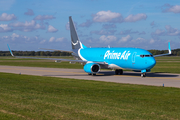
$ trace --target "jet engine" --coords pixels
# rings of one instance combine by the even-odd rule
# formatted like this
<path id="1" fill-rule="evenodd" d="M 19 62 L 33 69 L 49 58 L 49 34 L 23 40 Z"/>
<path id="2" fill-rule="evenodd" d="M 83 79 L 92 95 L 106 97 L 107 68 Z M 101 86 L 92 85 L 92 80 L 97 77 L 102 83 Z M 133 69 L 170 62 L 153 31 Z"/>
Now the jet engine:
<path id="1" fill-rule="evenodd" d="M 96 63 L 88 63 L 84 65 L 84 71 L 90 74 L 94 74 L 99 72 L 100 70 L 100 65 Z"/>

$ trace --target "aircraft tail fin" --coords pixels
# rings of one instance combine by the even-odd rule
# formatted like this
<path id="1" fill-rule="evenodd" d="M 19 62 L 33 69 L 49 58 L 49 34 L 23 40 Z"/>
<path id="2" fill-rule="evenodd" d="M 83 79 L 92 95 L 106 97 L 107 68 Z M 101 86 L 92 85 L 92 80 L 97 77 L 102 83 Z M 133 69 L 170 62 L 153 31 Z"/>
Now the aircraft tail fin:
<path id="1" fill-rule="evenodd" d="M 80 41 L 77 34 L 73 21 L 71 16 L 70 15 L 69 20 L 70 29 L 71 39 L 72 49 L 76 49 L 85 48 L 87 47 L 83 45 Z"/>

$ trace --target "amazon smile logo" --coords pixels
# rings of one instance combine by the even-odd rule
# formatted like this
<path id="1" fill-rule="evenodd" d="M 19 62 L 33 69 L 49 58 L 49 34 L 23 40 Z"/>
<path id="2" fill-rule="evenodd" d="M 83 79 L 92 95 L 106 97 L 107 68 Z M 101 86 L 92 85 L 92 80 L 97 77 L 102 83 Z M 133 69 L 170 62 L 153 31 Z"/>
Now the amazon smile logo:
<path id="1" fill-rule="evenodd" d="M 78 39 L 76 43 L 73 43 L 73 40 L 72 43 L 74 46 L 78 44 L 79 40 Z"/>

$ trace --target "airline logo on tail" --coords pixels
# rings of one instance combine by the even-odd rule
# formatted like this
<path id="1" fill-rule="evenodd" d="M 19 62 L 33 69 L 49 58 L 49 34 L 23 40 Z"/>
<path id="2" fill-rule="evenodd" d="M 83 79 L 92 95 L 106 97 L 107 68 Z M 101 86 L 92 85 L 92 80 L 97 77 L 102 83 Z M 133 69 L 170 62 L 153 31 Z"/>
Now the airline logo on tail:
<path id="1" fill-rule="evenodd" d="M 77 45 L 79 40 L 78 39 L 76 43 L 73 43 L 72 41 L 72 43 L 74 46 Z"/>

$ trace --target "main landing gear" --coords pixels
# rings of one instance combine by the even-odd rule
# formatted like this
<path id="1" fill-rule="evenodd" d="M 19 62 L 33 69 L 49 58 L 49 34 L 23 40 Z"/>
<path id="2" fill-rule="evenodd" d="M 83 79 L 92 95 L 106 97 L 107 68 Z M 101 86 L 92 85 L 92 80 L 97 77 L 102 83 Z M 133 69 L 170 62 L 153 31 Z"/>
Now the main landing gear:
<path id="1" fill-rule="evenodd" d="M 116 75 L 120 75 L 118 74 L 122 75 L 123 74 L 123 70 L 121 69 L 116 69 L 115 72 Z"/>
<path id="2" fill-rule="evenodd" d="M 146 77 L 146 73 L 141 73 L 141 77 L 144 78 L 142 77 Z"/>
<path id="3" fill-rule="evenodd" d="M 88 73 L 88 75 L 96 76 L 96 73 L 91 74 L 93 73 Z"/>

